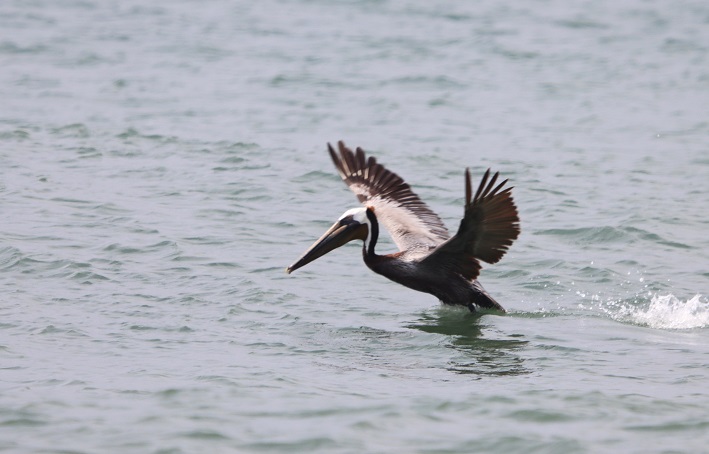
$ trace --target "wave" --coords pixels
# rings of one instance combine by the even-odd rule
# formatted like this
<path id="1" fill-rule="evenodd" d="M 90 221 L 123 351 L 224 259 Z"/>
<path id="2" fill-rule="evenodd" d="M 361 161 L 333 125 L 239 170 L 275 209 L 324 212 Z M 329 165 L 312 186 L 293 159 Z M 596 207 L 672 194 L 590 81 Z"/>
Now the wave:
<path id="1" fill-rule="evenodd" d="M 675 330 L 702 328 L 709 327 L 709 301 L 698 294 L 687 300 L 682 300 L 671 294 L 663 295 L 654 294 L 649 302 L 642 303 L 634 302 L 612 301 L 603 305 L 601 309 L 612 318 L 618 321 L 660 329 L 677 329 Z"/>

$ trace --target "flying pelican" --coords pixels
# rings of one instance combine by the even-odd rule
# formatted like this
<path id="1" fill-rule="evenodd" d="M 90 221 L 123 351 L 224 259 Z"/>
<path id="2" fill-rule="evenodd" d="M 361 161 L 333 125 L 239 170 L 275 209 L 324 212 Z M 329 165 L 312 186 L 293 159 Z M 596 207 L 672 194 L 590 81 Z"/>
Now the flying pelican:
<path id="1" fill-rule="evenodd" d="M 369 268 L 393 281 L 415 290 L 432 294 L 445 304 L 467 306 L 473 313 L 478 308 L 493 309 L 504 312 L 504 308 L 489 295 L 477 280 L 481 267 L 480 260 L 492 264 L 498 262 L 520 233 L 518 213 L 511 194 L 511 187 L 503 189 L 508 179 L 496 185 L 499 172 L 490 177 L 490 169 L 485 173 L 473 197 L 469 169 L 465 173 L 465 204 L 464 217 L 455 236 L 451 237 L 442 221 L 411 189 L 398 175 L 386 169 L 372 157 L 366 158 L 363 150 L 358 147 L 354 153 L 341 140 L 338 144 L 339 154 L 328 143 L 328 150 L 341 177 L 365 207 L 349 209 L 294 263 L 285 270 L 290 273 L 352 240 L 363 240 L 363 260 Z M 381 256 L 374 251 L 379 236 L 380 224 L 386 228 L 400 251 Z"/>

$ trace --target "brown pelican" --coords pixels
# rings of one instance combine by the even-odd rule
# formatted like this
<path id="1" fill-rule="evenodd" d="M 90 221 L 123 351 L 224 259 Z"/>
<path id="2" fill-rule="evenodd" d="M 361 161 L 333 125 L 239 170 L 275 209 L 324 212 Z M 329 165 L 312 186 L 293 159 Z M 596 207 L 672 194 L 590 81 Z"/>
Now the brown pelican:
<path id="1" fill-rule="evenodd" d="M 329 143 L 328 150 L 341 177 L 365 207 L 347 210 L 297 261 L 285 270 L 290 273 L 344 244 L 355 239 L 363 240 L 363 256 L 365 264 L 375 272 L 409 288 L 435 295 L 443 304 L 467 306 L 473 312 L 478 308 L 487 308 L 505 312 L 503 307 L 486 292 L 477 280 L 482 261 L 492 264 L 498 262 L 520 233 L 518 213 L 511 194 L 511 187 L 504 188 L 507 179 L 496 185 L 499 173 L 495 173 L 491 179 L 489 168 L 473 196 L 469 170 L 465 171 L 465 202 L 464 217 L 455 236 L 451 237 L 441 220 L 411 189 L 398 175 L 386 169 L 372 157 L 367 158 L 360 147 L 354 152 L 338 141 L 339 155 Z M 375 253 L 380 224 L 386 228 L 400 251 L 385 255 Z"/>

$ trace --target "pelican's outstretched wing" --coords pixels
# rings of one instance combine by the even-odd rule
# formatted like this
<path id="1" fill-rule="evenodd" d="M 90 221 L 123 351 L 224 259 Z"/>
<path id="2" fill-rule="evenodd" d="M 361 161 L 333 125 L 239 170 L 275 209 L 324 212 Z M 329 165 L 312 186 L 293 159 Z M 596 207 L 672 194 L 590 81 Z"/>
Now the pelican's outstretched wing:
<path id="1" fill-rule="evenodd" d="M 360 202 L 366 206 L 373 208 L 378 220 L 389 232 L 397 246 L 402 251 L 421 249 L 429 249 L 437 246 L 449 238 L 449 234 L 442 221 L 411 189 L 400 177 L 377 163 L 374 157 L 366 158 L 363 149 L 357 148 L 355 153 L 341 141 L 338 142 L 339 155 L 329 143 L 328 150 L 339 173 L 344 181 L 356 195 Z"/>
<path id="2" fill-rule="evenodd" d="M 442 244 L 420 263 L 423 265 L 448 267 L 470 280 L 477 278 L 481 266 L 479 260 L 489 263 L 496 263 L 504 256 L 508 248 L 519 235 L 520 231 L 518 212 L 511 195 L 512 187 L 503 189 L 507 179 L 495 186 L 499 173 L 495 173 L 491 179 L 489 168 L 485 174 L 471 201 L 472 192 L 469 172 L 466 168 L 466 194 L 465 215 L 455 236 Z"/>

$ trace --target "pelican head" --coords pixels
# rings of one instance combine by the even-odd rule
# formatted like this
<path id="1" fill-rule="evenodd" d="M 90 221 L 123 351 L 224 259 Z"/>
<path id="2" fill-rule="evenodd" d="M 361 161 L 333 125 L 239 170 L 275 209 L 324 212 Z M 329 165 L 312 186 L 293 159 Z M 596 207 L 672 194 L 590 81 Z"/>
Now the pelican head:
<path id="1" fill-rule="evenodd" d="M 367 242 L 370 232 L 370 221 L 367 214 L 368 208 L 355 208 L 347 211 L 294 263 L 285 270 L 289 274 L 333 250 L 353 240 L 359 239 Z"/>

